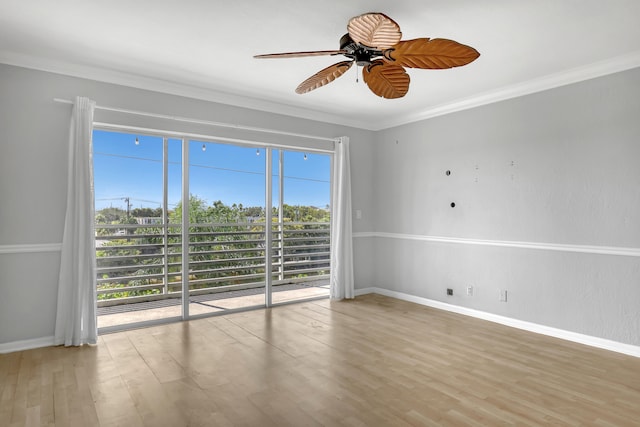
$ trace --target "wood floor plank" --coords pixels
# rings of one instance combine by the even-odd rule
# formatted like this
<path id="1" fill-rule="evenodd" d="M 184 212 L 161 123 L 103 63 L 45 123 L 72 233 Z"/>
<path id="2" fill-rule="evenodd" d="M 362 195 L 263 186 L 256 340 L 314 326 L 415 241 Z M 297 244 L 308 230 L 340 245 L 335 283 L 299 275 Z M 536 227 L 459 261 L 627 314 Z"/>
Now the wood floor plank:
<path id="1" fill-rule="evenodd" d="M 180 426 L 484 426 L 507 425 L 538 426 L 549 425 L 640 426 L 640 358 L 622 355 L 377 295 L 367 295 L 348 302 L 323 300 L 226 315 L 100 336 L 98 346 L 75 348 L 54 347 L 0 355 L 0 426 Z"/>

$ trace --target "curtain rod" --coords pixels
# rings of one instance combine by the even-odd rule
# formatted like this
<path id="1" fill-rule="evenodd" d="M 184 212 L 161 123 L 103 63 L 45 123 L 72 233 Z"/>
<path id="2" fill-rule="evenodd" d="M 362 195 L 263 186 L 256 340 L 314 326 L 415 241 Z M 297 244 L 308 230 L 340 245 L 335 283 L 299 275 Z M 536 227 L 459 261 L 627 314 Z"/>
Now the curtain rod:
<path id="1" fill-rule="evenodd" d="M 202 124 L 212 126 L 230 128 L 249 131 L 282 135 L 302 138 L 319 140 L 333 142 L 338 142 L 340 138 L 331 138 L 305 134 L 281 131 L 272 129 L 247 126 L 190 118 L 153 113 L 135 110 L 126 109 L 102 106 L 96 104 L 95 108 L 101 110 L 150 117 L 196 124 Z M 73 105 L 73 101 L 59 98 L 53 98 L 54 102 Z"/>

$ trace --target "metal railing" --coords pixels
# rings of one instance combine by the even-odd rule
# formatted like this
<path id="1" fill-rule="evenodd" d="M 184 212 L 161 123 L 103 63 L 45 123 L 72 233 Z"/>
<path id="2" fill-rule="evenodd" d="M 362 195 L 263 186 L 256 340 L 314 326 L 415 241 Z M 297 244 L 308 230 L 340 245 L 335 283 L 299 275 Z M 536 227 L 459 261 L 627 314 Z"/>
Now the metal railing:
<path id="1" fill-rule="evenodd" d="M 264 287 L 266 271 L 265 260 L 265 223 L 207 223 L 191 224 L 189 228 L 188 274 L 183 275 L 181 226 L 177 224 L 153 224 L 149 225 L 125 224 L 96 225 L 97 293 L 98 307 L 182 297 L 182 287 L 188 284 L 189 295 L 195 295 Z M 329 277 L 330 261 L 330 224 L 323 222 L 273 222 L 272 227 L 272 262 L 269 270 L 275 285 L 325 279 Z"/>

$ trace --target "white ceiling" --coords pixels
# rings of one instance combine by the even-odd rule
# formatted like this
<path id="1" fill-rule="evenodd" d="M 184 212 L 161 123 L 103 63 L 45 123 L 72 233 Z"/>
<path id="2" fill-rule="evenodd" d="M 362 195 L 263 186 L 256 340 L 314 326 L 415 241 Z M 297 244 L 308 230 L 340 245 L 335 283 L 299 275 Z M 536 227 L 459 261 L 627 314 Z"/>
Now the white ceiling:
<path id="1" fill-rule="evenodd" d="M 324 0 L 312 2 L 297 0 L 1 0 L 0 5 L 0 62 L 13 64 L 240 105 L 370 129 L 379 129 L 534 91 L 640 66 L 640 0 Z M 482 55 L 468 66 L 447 70 L 408 70 L 412 81 L 407 96 L 392 101 L 376 97 L 361 80 L 356 84 L 356 67 L 334 82 L 302 96 L 293 91 L 307 77 L 344 57 L 318 57 L 260 60 L 252 58 L 254 54 L 292 51 L 336 49 L 350 17 L 371 11 L 385 13 L 399 23 L 405 40 L 419 37 L 448 38 L 472 46 Z"/>

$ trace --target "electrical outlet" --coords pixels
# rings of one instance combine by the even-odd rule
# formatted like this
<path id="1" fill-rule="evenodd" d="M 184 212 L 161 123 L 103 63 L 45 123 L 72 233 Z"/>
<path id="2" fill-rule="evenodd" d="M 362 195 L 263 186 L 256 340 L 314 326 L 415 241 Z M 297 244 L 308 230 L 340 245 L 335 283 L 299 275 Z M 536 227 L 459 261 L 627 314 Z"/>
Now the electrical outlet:
<path id="1" fill-rule="evenodd" d="M 452 296 L 453 294 L 453 289 L 451 288 L 447 288 L 447 295 Z"/>
<path id="2" fill-rule="evenodd" d="M 474 291 L 473 286 L 467 286 L 466 291 L 466 295 L 468 296 L 472 296 L 474 295 Z"/>
<path id="3" fill-rule="evenodd" d="M 502 302 L 507 302 L 507 290 L 505 289 L 500 289 L 499 292 L 499 301 Z"/>

